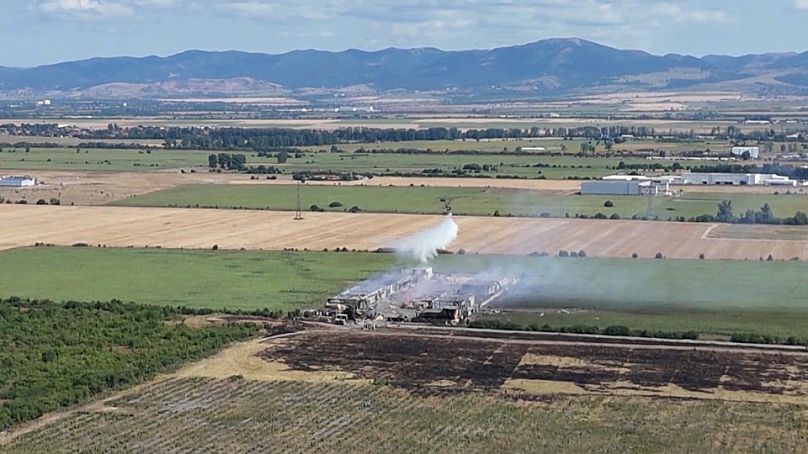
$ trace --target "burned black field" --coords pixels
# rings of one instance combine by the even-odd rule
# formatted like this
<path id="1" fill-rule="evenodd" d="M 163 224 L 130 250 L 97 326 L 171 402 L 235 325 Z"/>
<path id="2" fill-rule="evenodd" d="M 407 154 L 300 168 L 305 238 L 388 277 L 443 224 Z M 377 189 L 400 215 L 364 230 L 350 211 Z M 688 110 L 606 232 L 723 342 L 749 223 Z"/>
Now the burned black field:
<path id="1" fill-rule="evenodd" d="M 752 394 L 753 400 L 782 397 L 788 400 L 803 400 L 808 394 L 808 355 L 797 353 L 659 345 L 612 345 L 549 341 L 529 341 L 513 339 L 482 339 L 470 337 L 390 333 L 313 332 L 298 335 L 258 353 L 266 361 L 278 361 L 295 371 L 339 371 L 412 391 L 484 391 L 508 388 L 517 383 L 516 389 L 530 392 L 530 383 L 572 385 L 580 392 L 603 394 L 640 392 L 677 397 L 725 398 L 745 400 Z"/>

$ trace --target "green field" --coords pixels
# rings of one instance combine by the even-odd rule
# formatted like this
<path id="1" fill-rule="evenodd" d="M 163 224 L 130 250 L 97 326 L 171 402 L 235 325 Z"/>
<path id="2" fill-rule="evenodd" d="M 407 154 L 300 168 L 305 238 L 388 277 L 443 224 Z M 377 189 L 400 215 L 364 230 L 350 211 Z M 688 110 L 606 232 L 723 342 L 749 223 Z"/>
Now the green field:
<path id="1" fill-rule="evenodd" d="M 438 153 L 430 154 L 372 153 L 308 153 L 303 157 L 290 159 L 281 167 L 288 173 L 299 171 L 321 172 L 326 171 L 351 172 L 375 174 L 412 174 L 425 175 L 423 169 L 438 169 L 448 172 L 461 169 L 466 165 L 472 164 L 487 165 L 496 169 L 474 173 L 468 172 L 467 176 L 483 175 L 491 177 L 502 176 L 516 176 L 524 178 L 564 179 L 569 177 L 592 178 L 602 177 L 616 172 L 615 168 L 621 160 L 626 163 L 649 164 L 649 160 L 634 158 L 611 158 L 593 157 L 589 158 L 569 157 L 554 157 L 523 155 L 493 155 L 489 154 L 471 155 Z M 249 165 L 275 165 L 275 158 L 248 157 Z"/>
<path id="2" fill-rule="evenodd" d="M 308 152 L 299 158 L 290 157 L 286 164 L 278 165 L 275 158 L 263 158 L 250 151 L 234 151 L 246 155 L 250 166 L 276 166 L 288 173 L 303 171 L 321 172 L 326 171 L 384 174 L 402 173 L 422 175 L 423 169 L 440 169 L 448 173 L 467 164 L 487 165 L 496 168 L 469 175 L 504 176 L 514 176 L 529 178 L 563 179 L 569 177 L 600 177 L 614 173 L 619 162 L 648 164 L 648 160 L 633 158 L 607 158 L 549 157 L 533 155 L 468 155 L 439 153 L 429 154 L 389 154 Z M 186 167 L 207 167 L 209 154 L 219 152 L 199 150 L 82 149 L 77 153 L 75 148 L 32 148 L 28 149 L 4 147 L 0 155 L 0 169 L 16 170 L 147 171 Z M 538 163 L 550 167 L 537 167 Z"/>
<path id="3" fill-rule="evenodd" d="M 633 196 L 586 196 L 501 188 L 417 187 L 345 186 L 304 185 L 300 190 L 302 207 L 309 209 L 313 204 L 329 211 L 345 211 L 357 205 L 362 211 L 404 213 L 442 213 L 445 208 L 443 200 L 449 200 L 454 213 L 460 215 L 492 215 L 498 211 L 500 215 L 565 217 L 578 214 L 590 216 L 600 213 L 609 216 L 616 214 L 622 218 L 640 217 L 648 215 L 648 198 Z M 125 199 L 114 203 L 123 206 L 176 206 L 294 210 L 297 205 L 297 188 L 290 185 L 185 185 Z M 694 192 L 675 197 L 654 197 L 650 216 L 664 220 L 682 216 L 688 218 L 705 214 L 716 215 L 718 202 L 731 199 L 735 215 L 740 217 L 747 209 L 757 210 L 767 202 L 776 216 L 783 217 L 793 216 L 796 211 L 808 211 L 808 195 L 744 193 L 698 193 Z M 604 207 L 606 201 L 612 201 L 613 207 Z M 339 202 L 341 206 L 329 207 L 333 202 Z"/>
<path id="4" fill-rule="evenodd" d="M 361 279 L 394 263 L 391 256 L 378 254 L 296 253 L 279 253 L 163 250 L 151 249 L 29 248 L 0 252 L 0 275 L 3 279 L 2 296 L 14 296 L 86 301 L 117 299 L 140 303 L 201 308 L 254 310 L 266 308 L 285 311 L 297 308 L 317 306 L 327 297 L 343 288 L 348 281 Z"/>
<path id="5" fill-rule="evenodd" d="M 687 261 L 683 260 L 507 257 L 487 256 L 441 256 L 434 264 L 436 270 L 485 271 L 517 276 L 528 290 L 516 292 L 511 303 L 531 312 L 517 314 L 522 322 L 566 326 L 582 323 L 604 326 L 620 324 L 640 329 L 691 330 L 722 335 L 745 332 L 808 336 L 808 307 L 805 303 L 808 263 L 798 262 Z M 397 259 L 386 254 L 193 251 L 145 249 L 65 248 L 31 248 L 0 252 L 0 275 L 3 279 L 2 295 L 61 300 L 108 300 L 114 298 L 150 304 L 207 308 L 291 310 L 319 306 L 324 299 L 350 283 L 395 265 Z M 555 313 L 560 308 L 586 310 L 582 312 Z"/>
<path id="6" fill-rule="evenodd" d="M 488 317 L 525 326 L 532 324 L 556 327 L 579 325 L 593 325 L 601 328 L 612 325 L 621 325 L 640 330 L 683 331 L 694 330 L 703 334 L 724 337 L 739 333 L 752 333 L 803 337 L 808 336 L 808 308 L 804 296 L 808 290 L 808 264 L 800 262 L 665 260 L 574 258 L 532 258 L 510 257 L 504 266 L 496 258 L 468 257 L 462 267 L 474 269 L 500 269 L 513 274 L 525 273 L 522 282 L 528 289 L 513 293 L 512 299 L 502 306 L 507 312 Z"/>
<path id="7" fill-rule="evenodd" d="M 536 139 L 517 139 L 449 140 L 361 143 L 338 144 L 338 148 L 343 151 L 354 152 L 360 149 L 368 150 L 377 149 L 390 149 L 395 150 L 400 148 L 413 149 L 436 152 L 454 152 L 464 150 L 487 152 L 513 152 L 520 148 L 540 147 L 546 150 L 538 152 L 577 154 L 580 150 L 581 143 L 587 142 L 596 145 L 596 152 L 607 152 L 603 142 L 580 139 L 565 140 L 561 138 L 538 138 Z M 690 151 L 710 149 L 713 153 L 728 153 L 731 145 L 725 141 L 685 141 L 675 142 L 652 139 L 628 140 L 622 143 L 613 145 L 611 152 L 649 150 L 665 150 L 670 156 Z M 330 147 L 317 146 L 303 147 L 310 151 L 327 151 Z"/>
<path id="8" fill-rule="evenodd" d="M 207 157 L 210 152 L 196 151 L 119 149 L 82 149 L 77 153 L 76 148 L 32 148 L 27 152 L 22 148 L 13 148 L 3 147 L 0 157 L 0 168 L 11 170 L 41 170 L 112 171 L 152 171 L 171 168 L 207 166 Z"/>

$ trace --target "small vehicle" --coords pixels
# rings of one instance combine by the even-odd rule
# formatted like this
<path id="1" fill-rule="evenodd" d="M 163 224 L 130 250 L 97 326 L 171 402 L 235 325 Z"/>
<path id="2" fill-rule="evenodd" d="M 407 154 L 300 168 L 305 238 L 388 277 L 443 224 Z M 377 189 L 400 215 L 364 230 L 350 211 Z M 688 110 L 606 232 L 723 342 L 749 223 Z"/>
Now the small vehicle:
<path id="1" fill-rule="evenodd" d="M 337 325 L 346 325 L 348 320 L 348 318 L 347 314 L 342 313 L 335 315 L 334 323 Z"/>

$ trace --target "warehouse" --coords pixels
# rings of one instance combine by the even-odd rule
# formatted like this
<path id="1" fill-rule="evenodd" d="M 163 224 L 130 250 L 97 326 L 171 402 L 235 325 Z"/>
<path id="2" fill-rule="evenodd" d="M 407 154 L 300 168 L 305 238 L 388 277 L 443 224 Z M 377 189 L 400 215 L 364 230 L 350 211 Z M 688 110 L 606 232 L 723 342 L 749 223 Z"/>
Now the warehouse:
<path id="1" fill-rule="evenodd" d="M 0 176 L 0 187 L 26 187 L 35 186 L 36 182 L 35 178 L 28 176 Z"/>
<path id="2" fill-rule="evenodd" d="M 677 178 L 671 181 L 672 184 L 695 185 L 775 185 L 796 186 L 798 182 L 787 177 L 774 174 L 753 174 L 749 173 L 745 174 L 725 173 L 683 173 L 680 178 Z"/>
<path id="3" fill-rule="evenodd" d="M 625 176 L 620 175 L 605 177 L 601 180 L 586 181 L 581 184 L 581 195 L 657 195 L 659 192 L 659 184 L 646 177 L 636 176 Z"/>

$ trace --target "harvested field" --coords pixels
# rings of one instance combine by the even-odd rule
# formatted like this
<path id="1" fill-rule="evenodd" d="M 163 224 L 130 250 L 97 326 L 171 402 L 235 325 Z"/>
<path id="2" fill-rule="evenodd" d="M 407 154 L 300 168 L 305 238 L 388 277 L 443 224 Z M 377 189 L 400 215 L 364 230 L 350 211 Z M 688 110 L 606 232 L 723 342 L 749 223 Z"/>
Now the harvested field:
<path id="1" fill-rule="evenodd" d="M 727 224 L 721 224 L 710 230 L 708 236 L 715 238 L 753 239 L 785 240 L 800 241 L 804 241 L 808 240 L 808 228 L 800 226 L 777 226 L 755 225 Z"/>
<path id="2" fill-rule="evenodd" d="M 743 350 L 570 343 L 450 336 L 447 330 L 432 330 L 430 335 L 391 331 L 367 332 L 333 329 L 325 331 L 311 331 L 243 343 L 153 382 L 76 409 L 53 415 L 0 436 L 0 446 L 5 452 L 84 451 L 115 451 L 340 452 L 528 452 L 666 451 L 672 446 L 687 452 L 798 451 L 806 442 L 806 355 Z"/>
<path id="3" fill-rule="evenodd" d="M 291 213 L 283 212 L 152 208 L 87 207 L 4 205 L 0 207 L 0 249 L 28 246 L 38 242 L 66 245 L 83 242 L 118 247 L 210 248 L 215 244 L 224 249 L 277 249 L 292 248 L 318 250 L 325 248 L 373 249 L 392 245 L 396 240 L 439 222 L 442 216 L 377 214 L 306 213 L 304 221 L 294 221 Z M 718 238 L 708 235 L 714 226 L 709 224 L 598 220 L 456 217 L 461 232 L 451 247 L 456 250 L 463 248 L 468 253 L 507 254 L 526 254 L 537 251 L 584 250 L 589 256 L 628 257 L 635 252 L 644 257 L 652 257 L 658 252 L 669 258 L 696 258 L 702 253 L 709 259 L 742 259 L 757 260 L 770 254 L 776 259 L 808 258 L 808 241 Z"/>

